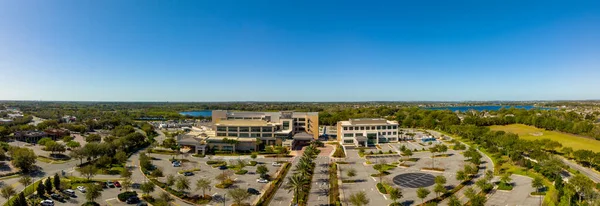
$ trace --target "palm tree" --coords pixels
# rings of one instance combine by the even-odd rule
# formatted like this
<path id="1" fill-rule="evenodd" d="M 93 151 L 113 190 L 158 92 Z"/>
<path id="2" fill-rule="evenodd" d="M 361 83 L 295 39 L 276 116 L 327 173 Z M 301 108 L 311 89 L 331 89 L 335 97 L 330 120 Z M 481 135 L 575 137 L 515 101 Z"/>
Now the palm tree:
<path id="1" fill-rule="evenodd" d="M 429 149 L 432 154 L 431 159 L 432 157 L 432 169 L 434 169 L 434 162 L 435 154 L 438 150 L 438 145 L 437 145 L 433 147 L 430 147 Z"/>
<path id="2" fill-rule="evenodd" d="M 418 198 L 422 200 L 422 204 L 424 202 L 424 198 L 426 198 L 430 193 L 430 191 L 428 189 L 421 187 L 419 188 L 418 188 L 416 192 L 417 192 L 417 194 Z"/>
<path id="3" fill-rule="evenodd" d="M 361 206 L 369 204 L 370 200 L 367 197 L 365 192 L 361 191 L 360 192 L 350 195 L 349 200 L 352 205 L 357 206 Z"/>
<path id="4" fill-rule="evenodd" d="M 200 178 L 196 183 L 196 190 L 202 190 L 203 192 L 203 196 L 206 197 L 205 189 L 206 190 L 207 188 L 210 192 L 211 188 L 211 184 L 210 186 L 211 181 L 208 179 L 204 178 Z"/>
<path id="5" fill-rule="evenodd" d="M 298 197 L 301 191 L 305 188 L 310 184 L 310 180 L 309 180 L 304 176 L 298 173 L 296 173 L 289 177 L 288 178 L 288 182 L 285 187 L 288 191 L 288 192 L 293 191 L 294 191 L 294 197 L 296 201 L 297 205 L 298 203 Z"/>
<path id="6" fill-rule="evenodd" d="M 388 192 L 390 196 L 390 199 L 392 199 L 394 204 L 396 204 L 398 199 L 401 199 L 403 196 L 403 194 L 401 190 L 397 188 L 394 188 L 389 191 Z"/>
<path id="7" fill-rule="evenodd" d="M 190 189 L 190 183 L 189 179 L 184 176 L 180 176 L 177 180 L 175 184 L 175 186 L 179 191 L 184 192 L 186 190 Z"/>
<path id="8" fill-rule="evenodd" d="M 537 176 L 532 180 L 532 185 L 535 189 L 536 187 L 536 192 L 539 192 L 540 190 L 540 188 L 544 187 L 543 180 L 541 177 Z M 540 196 L 540 200 L 541 198 L 543 196 Z M 541 199 L 540 202 L 541 203 L 542 203 Z"/>
<path id="9" fill-rule="evenodd" d="M 236 205 L 243 205 L 243 202 L 251 196 L 251 194 L 246 191 L 246 190 L 238 188 L 233 189 L 228 191 L 229 196 L 233 199 Z"/>
<path id="10" fill-rule="evenodd" d="M 462 204 L 458 198 L 456 196 L 452 195 L 449 197 L 448 206 L 462 206 Z"/>

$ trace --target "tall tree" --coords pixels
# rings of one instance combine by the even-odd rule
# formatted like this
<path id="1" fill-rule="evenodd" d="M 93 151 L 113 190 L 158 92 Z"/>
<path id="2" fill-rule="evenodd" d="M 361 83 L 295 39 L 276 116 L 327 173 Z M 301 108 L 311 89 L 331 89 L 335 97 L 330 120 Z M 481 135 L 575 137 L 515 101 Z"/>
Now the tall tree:
<path id="1" fill-rule="evenodd" d="M 403 194 L 401 190 L 397 188 L 393 188 L 387 193 L 390 195 L 390 199 L 392 199 L 393 203 L 396 204 L 398 199 L 399 199 L 403 198 Z"/>
<path id="2" fill-rule="evenodd" d="M 10 185 L 4 185 L 0 190 L 0 196 L 1 196 L 8 200 L 12 196 L 16 194 L 16 192 L 14 188 Z"/>
<path id="3" fill-rule="evenodd" d="M 20 169 L 24 172 L 26 173 L 30 171 L 33 167 L 36 162 L 37 155 L 36 157 L 35 153 L 31 149 L 27 148 L 14 148 L 11 153 L 12 153 L 11 157 L 12 159 L 11 161 L 14 166 Z"/>
<path id="4" fill-rule="evenodd" d="M 94 202 L 97 198 L 101 197 L 102 194 L 101 193 L 102 188 L 99 188 L 101 187 L 95 184 L 91 184 L 93 185 L 89 185 L 87 188 L 85 195 L 86 200 L 91 201 L 89 202 Z"/>
<path id="5" fill-rule="evenodd" d="M 150 182 L 147 182 L 140 185 L 140 190 L 146 195 L 147 195 L 155 190 L 155 186 L 154 183 Z"/>
<path id="6" fill-rule="evenodd" d="M 232 198 L 236 205 L 243 205 L 244 201 L 246 201 L 252 195 L 245 190 L 240 188 L 236 188 L 228 191 L 229 196 Z"/>
<path id="7" fill-rule="evenodd" d="M 294 191 L 294 199 L 296 200 L 296 204 L 298 204 L 299 199 L 299 195 L 303 190 L 305 188 L 310 184 L 310 180 L 309 180 L 304 176 L 298 173 L 296 173 L 289 177 L 288 176 L 288 181 L 284 188 L 288 190 L 289 191 Z"/>
<path id="8" fill-rule="evenodd" d="M 177 180 L 175 184 L 175 186 L 180 192 L 184 192 L 185 190 L 189 190 L 190 188 L 190 181 L 187 177 L 183 176 L 180 176 Z"/>
<path id="9" fill-rule="evenodd" d="M 43 181 L 40 181 L 36 189 L 37 193 L 37 195 L 41 197 L 45 195 L 45 187 L 43 183 Z"/>
<path id="10" fill-rule="evenodd" d="M 417 192 L 417 197 L 422 200 L 422 203 L 424 203 L 424 198 L 426 198 L 430 193 L 430 191 L 428 189 L 421 187 L 417 189 L 416 194 Z"/>
<path id="11" fill-rule="evenodd" d="M 196 190 L 202 190 L 203 197 L 206 197 L 206 195 L 205 191 L 208 189 L 210 192 L 211 188 L 211 183 L 210 179 L 204 178 L 200 178 L 196 183 Z"/>
<path id="12" fill-rule="evenodd" d="M 51 179 L 53 178 L 49 177 L 44 181 L 44 183 L 46 191 L 46 193 L 51 194 L 52 194 L 52 189 L 53 187 Z"/>
<path id="13" fill-rule="evenodd" d="M 89 180 L 91 178 L 97 174 L 97 168 L 93 165 L 88 165 L 81 168 L 80 169 L 80 173 Z"/>
<path id="14" fill-rule="evenodd" d="M 57 191 L 61 191 L 61 181 L 59 176 L 56 172 L 53 179 L 54 187 Z"/>
<path id="15" fill-rule="evenodd" d="M 19 180 L 19 182 L 25 187 L 31 184 L 32 182 L 32 180 L 30 176 L 26 175 L 22 176 Z"/>

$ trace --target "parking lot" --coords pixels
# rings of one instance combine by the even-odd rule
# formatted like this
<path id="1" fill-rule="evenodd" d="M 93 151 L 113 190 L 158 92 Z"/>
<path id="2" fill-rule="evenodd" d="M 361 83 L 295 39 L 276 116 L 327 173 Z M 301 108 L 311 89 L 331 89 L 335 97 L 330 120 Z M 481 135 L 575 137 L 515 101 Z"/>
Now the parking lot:
<path id="1" fill-rule="evenodd" d="M 531 185 L 531 178 L 519 175 L 511 175 L 511 179 L 513 180 L 513 190 L 507 191 L 494 190 L 489 194 L 487 204 L 485 205 L 498 206 L 505 206 L 528 205 L 540 205 L 541 198 L 539 197 L 530 196 L 530 193 L 536 191 Z"/>
<path id="2" fill-rule="evenodd" d="M 269 174 L 273 177 L 280 168 L 280 166 L 273 166 L 272 163 L 277 159 L 257 159 L 257 166 L 247 166 L 242 169 L 249 171 L 248 173 L 243 175 L 238 175 L 232 173 L 231 177 L 234 181 L 233 185 L 227 189 L 224 189 L 213 187 L 220 182 L 216 178 L 217 176 L 225 171 L 208 165 L 206 163 L 209 159 L 192 157 L 187 158 L 190 162 L 182 162 L 181 167 L 173 167 L 170 160 L 171 156 L 169 155 L 150 154 L 149 155 L 158 159 L 152 162 L 156 166 L 163 169 L 164 177 L 159 178 L 160 181 L 165 182 L 168 175 L 183 176 L 177 172 L 184 170 L 200 169 L 200 171 L 194 171 L 192 176 L 187 177 L 190 181 L 191 189 L 187 191 L 191 196 L 196 195 L 201 195 L 202 191 L 196 191 L 195 184 L 201 178 L 205 178 L 211 181 L 212 189 L 206 192 L 214 197 L 221 197 L 226 194 L 228 189 L 237 188 L 247 189 L 248 188 L 253 188 L 263 193 L 269 183 L 258 183 L 257 180 L 261 176 L 255 172 L 258 165 L 263 164 L 269 169 Z M 246 202 L 249 203 L 254 202 L 260 195 L 254 195 Z M 229 164 L 238 160 L 228 160 L 228 165 Z M 221 160 L 217 158 L 212 158 L 212 160 Z"/>

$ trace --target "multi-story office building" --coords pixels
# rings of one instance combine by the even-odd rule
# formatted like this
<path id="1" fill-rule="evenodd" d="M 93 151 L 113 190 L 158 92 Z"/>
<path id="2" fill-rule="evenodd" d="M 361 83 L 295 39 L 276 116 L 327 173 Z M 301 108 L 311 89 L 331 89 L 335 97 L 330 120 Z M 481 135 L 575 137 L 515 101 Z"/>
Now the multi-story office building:
<path id="1" fill-rule="evenodd" d="M 373 146 L 380 143 L 395 142 L 399 141 L 398 126 L 398 122 L 379 118 L 364 118 L 360 119 L 351 119 L 348 121 L 341 121 L 337 123 L 337 137 L 340 142 L 345 145 L 368 146 Z"/>
<path id="2" fill-rule="evenodd" d="M 295 112 L 291 111 L 271 112 L 244 112 L 220 110 L 213 110 L 212 115 L 213 129 L 216 133 L 216 138 L 245 138 L 260 139 L 264 145 L 282 145 L 285 140 L 309 141 L 318 138 L 318 112 Z"/>

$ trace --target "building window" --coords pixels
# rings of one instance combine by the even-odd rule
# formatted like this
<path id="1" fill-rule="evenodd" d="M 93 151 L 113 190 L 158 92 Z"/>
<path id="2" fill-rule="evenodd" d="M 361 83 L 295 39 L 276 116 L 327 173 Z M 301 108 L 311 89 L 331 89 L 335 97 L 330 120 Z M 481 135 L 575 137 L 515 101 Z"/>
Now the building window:
<path id="1" fill-rule="evenodd" d="M 219 126 L 218 128 L 217 126 L 217 131 L 226 131 L 226 127 Z"/>
<path id="2" fill-rule="evenodd" d="M 391 132 L 387 132 L 387 135 L 391 135 L 392 133 Z"/>
<path id="3" fill-rule="evenodd" d="M 228 135 L 225 133 L 217 133 L 217 136 L 221 137 L 226 136 Z"/>
<path id="4" fill-rule="evenodd" d="M 396 133 L 394 130 L 393 135 L 397 135 L 397 131 Z"/>
<path id="5" fill-rule="evenodd" d="M 273 131 L 271 127 L 263 127 L 262 130 L 262 132 L 272 132 Z"/>
<path id="6" fill-rule="evenodd" d="M 250 137 L 260 137 L 260 134 L 258 133 L 252 133 L 251 132 Z"/>
<path id="7" fill-rule="evenodd" d="M 364 127 L 360 127 L 360 130 L 365 130 L 365 128 Z"/>
<path id="8" fill-rule="evenodd" d="M 396 129 L 397 129 L 397 126 L 395 125 L 391 128 Z"/>
<path id="9" fill-rule="evenodd" d="M 239 132 L 238 137 L 249 137 L 249 133 L 240 133 Z"/>
<path id="10" fill-rule="evenodd" d="M 229 127 L 227 128 L 228 132 L 238 132 L 238 128 L 236 127 Z"/>
<path id="11" fill-rule="evenodd" d="M 272 137 L 273 136 L 272 133 L 264 133 L 263 132 L 262 137 Z"/>
<path id="12" fill-rule="evenodd" d="M 299 118 L 299 121 L 306 121 L 306 119 L 304 118 Z"/>
<path id="13" fill-rule="evenodd" d="M 392 129 L 392 126 L 387 126 L 387 129 Z"/>
<path id="14" fill-rule="evenodd" d="M 349 130 L 348 127 L 343 127 L 343 130 Z"/>
<path id="15" fill-rule="evenodd" d="M 350 139 L 351 140 L 344 140 L 345 145 L 346 144 L 350 144 L 354 143 L 354 141 Z"/>
<path id="16" fill-rule="evenodd" d="M 380 130 L 381 128 L 381 126 L 377 126 L 377 129 Z"/>
<path id="17" fill-rule="evenodd" d="M 260 132 L 261 130 L 261 128 L 259 127 L 252 127 L 251 130 L 251 132 Z"/>
<path id="18" fill-rule="evenodd" d="M 249 132 L 249 128 L 247 127 L 240 127 L 239 130 L 241 132 Z"/>
<path id="19" fill-rule="evenodd" d="M 354 127 L 349 127 L 349 130 L 354 130 Z"/>
<path id="20" fill-rule="evenodd" d="M 283 130 L 289 130 L 290 128 L 290 122 L 288 121 L 284 121 L 283 124 Z"/>
<path id="21" fill-rule="evenodd" d="M 355 136 L 351 133 L 346 133 L 345 132 L 344 137 L 353 137 Z"/>
<path id="22" fill-rule="evenodd" d="M 355 136 L 363 136 L 363 134 L 361 133 L 355 133 Z"/>

